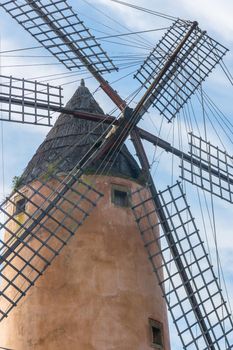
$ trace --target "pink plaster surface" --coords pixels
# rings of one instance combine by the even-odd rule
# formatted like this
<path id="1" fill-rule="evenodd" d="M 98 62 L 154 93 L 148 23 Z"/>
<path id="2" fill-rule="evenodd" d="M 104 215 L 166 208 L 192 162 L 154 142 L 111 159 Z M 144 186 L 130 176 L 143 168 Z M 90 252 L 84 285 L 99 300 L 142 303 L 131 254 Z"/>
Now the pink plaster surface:
<path id="1" fill-rule="evenodd" d="M 129 180 L 98 175 L 94 179 L 96 186 L 104 195 L 97 207 L 58 257 L 34 286 L 11 313 L 0 325 L 0 345 L 13 350 L 152 350 L 149 318 L 155 319 L 163 324 L 164 338 L 164 350 L 170 350 L 166 308 L 161 293 L 141 239 L 131 208 L 116 207 L 111 201 L 111 185 L 123 185 L 134 191 L 139 185 Z M 93 176 L 87 176 L 88 181 L 93 181 Z"/>

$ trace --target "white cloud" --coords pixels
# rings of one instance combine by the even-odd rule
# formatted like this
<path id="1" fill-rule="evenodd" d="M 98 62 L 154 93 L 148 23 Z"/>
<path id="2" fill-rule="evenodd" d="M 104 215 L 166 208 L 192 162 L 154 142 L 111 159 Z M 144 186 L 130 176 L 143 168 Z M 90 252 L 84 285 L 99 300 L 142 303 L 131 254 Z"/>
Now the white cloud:
<path id="1" fill-rule="evenodd" d="M 233 38 L 233 23 L 232 18 L 233 8 L 233 4 L 231 0 L 225 0 L 221 1 L 217 0 L 194 0 L 196 1 L 188 0 L 178 0 L 177 2 L 178 7 L 182 6 L 181 7 L 184 12 L 191 18 L 197 17 L 200 23 L 200 26 L 204 28 L 207 27 L 218 33 L 219 36 L 224 37 L 228 41 L 232 42 Z"/>

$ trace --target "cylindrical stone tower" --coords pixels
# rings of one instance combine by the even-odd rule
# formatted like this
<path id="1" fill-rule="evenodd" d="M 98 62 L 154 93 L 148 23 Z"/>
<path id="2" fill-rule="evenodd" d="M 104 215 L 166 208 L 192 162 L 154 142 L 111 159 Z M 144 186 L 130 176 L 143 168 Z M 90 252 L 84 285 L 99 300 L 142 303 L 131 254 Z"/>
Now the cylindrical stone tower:
<path id="1" fill-rule="evenodd" d="M 165 303 L 150 264 L 131 209 L 131 192 L 142 186 L 140 168 L 124 146 L 108 172 L 100 175 L 97 171 L 98 165 L 89 168 L 83 178 L 96 187 L 104 196 L 92 213 L 44 274 L 30 290 L 20 303 L 0 325 L 0 346 L 14 350 L 146 350 L 154 348 L 162 350 L 170 350 L 167 316 Z M 94 122 L 80 120 L 70 115 L 61 115 L 28 165 L 22 177 L 24 185 L 31 184 L 40 176 L 41 163 L 50 160 L 50 156 L 54 151 L 64 154 L 71 145 L 80 142 L 74 154 L 69 155 L 75 165 L 105 129 L 104 125 L 96 127 Z M 68 104 L 67 108 L 93 113 L 102 114 L 104 113 L 86 87 L 82 83 Z M 70 169 L 64 168 L 62 172 L 67 173 Z M 16 210 L 11 203 L 10 211 Z M 23 208 L 20 214 L 23 220 Z"/>

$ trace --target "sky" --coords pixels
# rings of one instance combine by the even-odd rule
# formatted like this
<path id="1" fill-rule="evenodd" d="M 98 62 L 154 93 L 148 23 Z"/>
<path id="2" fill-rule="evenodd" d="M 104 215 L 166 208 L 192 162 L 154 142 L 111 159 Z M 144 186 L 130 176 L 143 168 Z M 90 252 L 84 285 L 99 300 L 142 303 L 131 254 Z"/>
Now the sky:
<path id="1" fill-rule="evenodd" d="M 82 0 L 78 2 L 74 0 L 68 1 L 98 39 L 110 56 L 115 57 L 116 61 L 122 68 L 119 73 L 113 73 L 105 77 L 125 99 L 135 88 L 136 83 L 131 77 L 162 35 L 164 31 L 155 31 L 137 36 L 131 36 L 125 37 L 126 41 L 115 38 L 103 39 L 110 34 L 167 28 L 172 22 L 117 4 L 110 0 Z M 43 49 L 35 49 L 8 53 L 8 51 L 37 46 L 37 42 L 1 9 L 0 14 L 0 74 L 4 75 L 41 81 L 48 81 L 51 75 L 51 85 L 63 84 L 64 104 L 68 101 L 79 84 L 81 78 L 85 77 L 87 85 L 105 112 L 110 113 L 114 106 L 98 88 L 98 84 L 86 73 L 72 73 L 68 76 L 66 69 L 53 58 Z M 232 18 L 233 4 L 231 0 L 167 0 L 131 0 L 135 5 L 149 8 L 155 11 L 188 20 L 197 20 L 201 29 L 206 30 L 209 35 L 231 50 L 223 60 L 232 73 L 233 69 L 233 23 Z M 0 180 L 0 194 L 3 199 L 11 190 L 13 176 L 20 175 L 48 131 L 48 127 L 25 125 L 3 122 L 0 126 L 0 159 L 1 163 Z M 215 197 L 214 202 L 214 209 L 210 213 L 204 208 L 204 214 L 206 218 L 207 238 L 214 262 L 216 261 L 215 240 L 212 231 L 216 232 L 216 239 L 218 243 L 219 253 L 230 299 L 233 305 L 233 251 L 232 228 L 233 223 L 232 210 L 232 205 Z M 184 143 L 183 148 L 188 151 L 186 131 L 191 131 L 192 127 L 185 125 L 185 120 L 181 116 L 168 125 L 156 111 L 152 109 L 142 122 L 142 126 L 158 135 L 160 131 L 162 136 L 178 145 L 180 139 Z M 231 122 L 233 115 L 232 104 L 233 88 L 219 66 L 212 73 L 203 88 Z M 152 173 L 161 190 L 178 179 L 180 174 L 179 162 L 155 149 L 151 145 L 145 144 L 152 166 Z M 232 145 L 229 135 L 225 135 L 219 128 L 218 120 L 210 118 L 207 122 L 208 140 L 221 147 L 225 146 L 229 154 L 232 155 Z M 201 231 L 203 227 L 196 189 L 187 185 L 187 197 Z M 195 98 L 193 104 L 197 111 L 197 120 L 201 130 L 204 134 L 203 120 L 200 116 L 203 111 Z M 211 207 L 211 198 L 207 193 L 206 197 L 201 193 L 201 201 L 204 207 L 206 201 Z M 129 63 L 129 54 L 139 57 Z M 128 144 L 130 150 L 135 153 L 129 141 Z M 215 217 L 214 224 L 211 217 L 214 211 Z M 121 79 L 126 73 L 130 76 Z M 27 57 L 32 55 L 41 57 Z M 211 225 L 217 228 L 212 230 Z M 175 344 L 172 349 L 177 349 Z M 173 342 L 179 344 L 178 340 Z"/>

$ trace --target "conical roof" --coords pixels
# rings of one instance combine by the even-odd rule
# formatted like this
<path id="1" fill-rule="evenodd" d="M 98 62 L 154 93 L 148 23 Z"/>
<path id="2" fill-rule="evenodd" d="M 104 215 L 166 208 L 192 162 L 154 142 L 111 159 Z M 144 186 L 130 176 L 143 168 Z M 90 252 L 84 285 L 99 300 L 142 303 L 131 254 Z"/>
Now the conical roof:
<path id="1" fill-rule="evenodd" d="M 59 158 L 65 156 L 66 161 L 59 165 L 59 171 L 63 172 L 67 172 L 73 169 L 73 168 L 86 153 L 93 144 L 103 133 L 106 129 L 107 125 L 103 123 L 99 123 L 92 121 L 82 120 L 72 115 L 66 114 L 61 114 L 58 118 L 55 124 L 46 137 L 27 166 L 21 178 L 23 184 L 30 182 L 44 173 L 46 168 L 50 164 L 54 162 Z M 137 179 L 141 173 L 139 166 L 128 150 L 126 146 L 123 146 L 116 159 L 110 166 L 106 167 L 108 174 L 121 177 L 127 177 Z M 92 95 L 89 90 L 82 81 L 75 93 L 66 106 L 67 109 L 82 111 L 95 114 L 105 114 Z M 99 162 L 91 165 L 86 172 L 96 172 L 99 166 Z M 71 147 L 76 144 L 75 148 Z"/>

